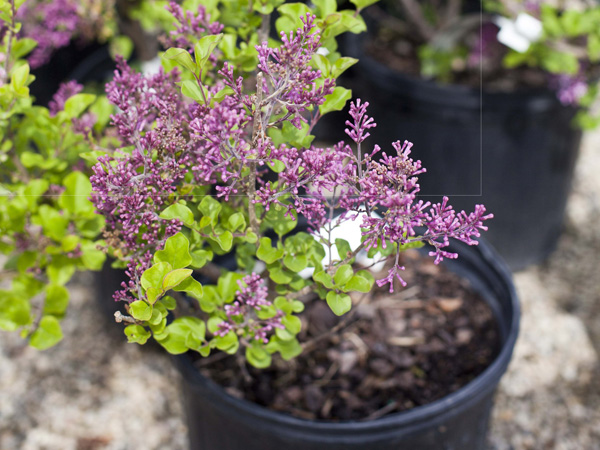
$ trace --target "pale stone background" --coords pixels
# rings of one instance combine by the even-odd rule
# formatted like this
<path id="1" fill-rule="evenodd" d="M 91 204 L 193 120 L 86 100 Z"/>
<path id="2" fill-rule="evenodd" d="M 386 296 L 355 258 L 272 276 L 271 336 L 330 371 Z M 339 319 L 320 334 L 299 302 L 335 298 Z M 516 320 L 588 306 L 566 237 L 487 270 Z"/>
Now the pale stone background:
<path id="1" fill-rule="evenodd" d="M 23 345 L 16 335 L 0 333 L 0 450 L 150 450 L 155 449 L 182 450 L 187 448 L 186 429 L 178 396 L 178 376 L 166 355 L 156 349 L 125 344 L 120 334 L 107 331 L 106 320 L 99 312 L 93 300 L 93 278 L 88 273 L 70 285 L 73 298 L 68 318 L 64 323 L 66 338 L 56 347 L 41 353 Z M 509 371 L 500 385 L 490 435 L 490 448 L 498 450 L 589 450 L 600 449 L 600 364 L 598 358 L 600 347 L 600 175 L 600 130 L 586 136 L 577 168 L 576 182 L 568 207 L 567 225 L 557 250 L 547 263 L 515 274 L 515 279 L 523 305 L 521 333 Z"/>

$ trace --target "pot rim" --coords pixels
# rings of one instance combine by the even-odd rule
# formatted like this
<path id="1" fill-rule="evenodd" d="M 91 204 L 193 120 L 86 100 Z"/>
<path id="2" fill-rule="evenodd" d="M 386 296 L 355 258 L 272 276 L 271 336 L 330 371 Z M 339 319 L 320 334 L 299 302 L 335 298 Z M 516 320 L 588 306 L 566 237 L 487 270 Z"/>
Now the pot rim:
<path id="1" fill-rule="evenodd" d="M 190 356 L 186 354 L 175 356 L 183 376 L 189 382 L 211 387 L 211 392 L 220 403 L 219 407 L 225 408 L 252 419 L 274 423 L 280 426 L 297 429 L 328 431 L 336 434 L 353 435 L 367 431 L 393 429 L 411 426 L 416 428 L 425 422 L 431 423 L 451 411 L 458 411 L 466 408 L 490 391 L 494 389 L 506 370 L 517 339 L 520 319 L 520 309 L 518 297 L 508 267 L 492 247 L 481 239 L 479 245 L 472 249 L 503 283 L 509 297 L 512 314 L 506 325 L 502 347 L 495 359 L 480 375 L 456 391 L 436 401 L 404 411 L 393 413 L 371 421 L 340 421 L 340 422 L 304 419 L 272 410 L 247 400 L 231 396 L 220 385 L 205 377 L 193 366 Z M 500 330 L 501 336 L 504 330 Z M 458 257 L 463 258 L 465 254 Z"/>

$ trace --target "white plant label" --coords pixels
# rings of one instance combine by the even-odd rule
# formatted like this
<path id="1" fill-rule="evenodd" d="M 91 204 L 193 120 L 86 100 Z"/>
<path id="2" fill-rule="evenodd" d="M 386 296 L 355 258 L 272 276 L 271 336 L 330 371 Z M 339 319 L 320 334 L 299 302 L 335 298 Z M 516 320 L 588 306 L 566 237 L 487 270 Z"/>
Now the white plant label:
<path id="1" fill-rule="evenodd" d="M 525 13 L 520 13 L 514 21 L 504 17 L 500 16 L 495 17 L 494 21 L 500 28 L 497 37 L 498 41 L 512 49 L 521 53 L 526 52 L 532 43 L 540 39 L 542 34 L 543 28 L 541 21 Z"/>

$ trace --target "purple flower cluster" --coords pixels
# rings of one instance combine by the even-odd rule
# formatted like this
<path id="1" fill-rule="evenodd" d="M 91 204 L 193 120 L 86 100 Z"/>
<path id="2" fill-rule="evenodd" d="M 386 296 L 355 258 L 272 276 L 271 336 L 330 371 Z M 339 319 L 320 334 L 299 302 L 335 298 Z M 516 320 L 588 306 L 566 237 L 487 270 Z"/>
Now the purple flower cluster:
<path id="1" fill-rule="evenodd" d="M 225 305 L 224 309 L 228 319 L 220 323 L 218 331 L 214 334 L 218 336 L 224 336 L 231 331 L 235 331 L 239 329 L 244 329 L 248 332 L 250 337 L 263 343 L 268 343 L 268 334 L 276 328 L 284 329 L 285 328 L 281 321 L 283 313 L 279 312 L 273 317 L 261 320 L 256 317 L 256 312 L 260 311 L 262 307 L 268 307 L 272 305 L 271 301 L 267 299 L 268 294 L 268 290 L 259 274 L 253 273 L 238 281 L 240 291 L 236 291 L 236 297 L 233 303 Z"/>
<path id="2" fill-rule="evenodd" d="M 69 44 L 80 26 L 81 19 L 78 13 L 78 2 L 71 0 L 56 0 L 48 1 L 28 0 L 24 6 L 17 13 L 17 19 L 23 23 L 23 35 L 36 41 L 37 45 L 29 57 L 29 62 L 32 68 L 37 68 L 47 63 L 54 51 Z"/>
<path id="3" fill-rule="evenodd" d="M 223 30 L 224 26 L 216 21 L 211 22 L 210 14 L 207 13 L 205 7 L 201 5 L 198 6 L 198 10 L 196 14 L 191 11 L 184 11 L 182 7 L 175 2 L 171 1 L 166 9 L 171 13 L 175 20 L 176 24 L 176 29 L 171 31 L 163 40 L 164 47 L 174 47 L 187 49 L 193 54 L 193 40 L 205 34 L 218 34 Z"/>
<path id="4" fill-rule="evenodd" d="M 134 72 L 121 58 L 113 80 L 107 84 L 107 95 L 109 100 L 121 110 L 110 117 L 125 148 L 110 155 L 102 156 L 93 168 L 94 173 L 90 178 L 93 188 L 92 200 L 98 212 L 106 217 L 106 229 L 111 238 L 119 240 L 122 254 L 131 258 L 129 269 L 131 278 L 139 278 L 150 259 L 148 255 L 166 239 L 179 231 L 181 225 L 177 220 L 165 221 L 158 217 L 169 195 L 176 193 L 178 185 L 189 168 L 189 156 L 184 150 L 186 145 L 182 135 L 187 112 L 176 85 L 178 78 L 176 71 L 166 74 L 162 72 L 146 77 Z"/>

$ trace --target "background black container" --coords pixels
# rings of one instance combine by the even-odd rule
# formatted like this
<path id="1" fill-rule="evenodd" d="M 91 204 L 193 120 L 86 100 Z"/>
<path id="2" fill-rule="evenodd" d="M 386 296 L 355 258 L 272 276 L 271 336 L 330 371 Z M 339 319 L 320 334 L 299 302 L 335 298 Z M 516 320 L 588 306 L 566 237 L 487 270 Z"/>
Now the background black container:
<path id="1" fill-rule="evenodd" d="M 96 83 L 100 91 L 104 92 L 104 83 L 112 78 L 115 63 L 110 56 L 108 45 L 93 43 L 86 46 L 82 46 L 72 42 L 69 46 L 59 49 L 52 55 L 52 59 L 46 64 L 33 70 L 32 73 L 36 78 L 35 82 L 30 86 L 31 92 L 39 105 L 47 105 L 63 82 L 74 80 L 82 84 L 91 84 Z"/>
<path id="2" fill-rule="evenodd" d="M 485 448 L 487 428 L 495 389 L 510 360 L 518 332 L 519 316 L 519 305 L 509 271 L 489 246 L 470 247 L 460 243 L 453 243 L 451 249 L 460 253 L 458 260 L 448 261 L 448 268 L 471 281 L 472 285 L 491 305 L 497 317 L 502 341 L 502 350 L 494 362 L 476 379 L 451 395 L 430 404 L 368 422 L 345 422 L 341 423 L 308 421 L 272 411 L 252 403 L 229 396 L 223 389 L 201 375 L 193 366 L 191 356 L 184 354 L 174 358 L 183 376 L 183 399 L 188 422 L 191 450 L 241 449 L 248 450 L 429 450 L 437 449 L 472 450 Z"/>
<path id="3" fill-rule="evenodd" d="M 488 225 L 486 236 L 514 271 L 541 261 L 554 250 L 562 228 L 567 198 L 570 188 L 582 133 L 571 125 L 576 110 L 560 105 L 554 92 L 544 90 L 509 93 L 496 93 L 455 85 L 440 85 L 398 73 L 364 54 L 361 49 L 362 41 L 354 36 L 349 36 L 345 53 L 361 60 L 341 84 L 353 89 L 353 97 L 370 102 L 369 110 L 378 125 L 371 133 L 367 145 L 379 144 L 388 154 L 393 151 L 391 143 L 397 140 L 414 142 L 413 157 L 422 161 L 428 172 L 420 176 L 421 196 L 424 200 L 437 201 L 447 194 L 456 209 L 471 211 L 476 203 L 484 204 L 495 217 Z M 314 130 L 321 139 L 334 140 L 342 139 L 346 114 L 336 113 Z"/>

